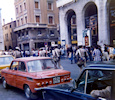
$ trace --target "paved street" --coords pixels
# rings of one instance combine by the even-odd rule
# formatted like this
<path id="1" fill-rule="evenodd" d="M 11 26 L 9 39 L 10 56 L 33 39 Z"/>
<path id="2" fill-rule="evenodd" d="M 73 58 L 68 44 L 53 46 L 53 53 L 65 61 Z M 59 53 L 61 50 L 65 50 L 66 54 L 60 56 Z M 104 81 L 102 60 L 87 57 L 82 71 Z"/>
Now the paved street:
<path id="1" fill-rule="evenodd" d="M 9 89 L 5 89 L 2 87 L 2 83 L 0 80 L 0 100 L 27 100 L 23 91 L 19 89 L 11 87 Z M 77 77 L 80 73 L 80 69 L 78 68 L 76 64 L 71 64 L 69 60 L 67 59 L 63 59 L 62 58 L 61 63 L 65 70 L 67 70 L 71 72 L 71 76 L 73 79 L 77 78 Z"/>
<path id="2" fill-rule="evenodd" d="M 72 79 L 76 79 L 80 73 L 80 70 L 78 66 L 76 66 L 78 65 L 74 63 L 72 64 L 71 65 L 71 61 L 67 59 L 62 59 L 61 62 L 61 64 L 65 70 L 67 70 L 71 72 L 71 77 Z"/>

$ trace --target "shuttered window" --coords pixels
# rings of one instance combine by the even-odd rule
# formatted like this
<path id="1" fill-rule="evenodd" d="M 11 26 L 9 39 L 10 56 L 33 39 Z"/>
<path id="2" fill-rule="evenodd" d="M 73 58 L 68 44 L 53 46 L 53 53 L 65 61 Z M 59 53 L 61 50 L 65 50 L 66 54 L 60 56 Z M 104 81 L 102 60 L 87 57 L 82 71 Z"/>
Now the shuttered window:
<path id="1" fill-rule="evenodd" d="M 26 3 L 24 3 L 24 10 L 26 10 Z"/>
<path id="2" fill-rule="evenodd" d="M 53 17 L 51 16 L 49 16 L 49 24 L 53 24 Z"/>
<path id="3" fill-rule="evenodd" d="M 23 26 L 23 18 L 21 18 L 21 23 Z"/>
<path id="4" fill-rule="evenodd" d="M 39 8 L 39 2 L 35 2 L 35 8 Z"/>
<path id="5" fill-rule="evenodd" d="M 25 18 L 25 23 L 27 23 L 27 15 Z"/>
<path id="6" fill-rule="evenodd" d="M 52 3 L 48 3 L 48 10 L 52 10 Z"/>
<path id="7" fill-rule="evenodd" d="M 39 23 L 40 23 L 40 16 L 36 16 L 36 22 Z"/>

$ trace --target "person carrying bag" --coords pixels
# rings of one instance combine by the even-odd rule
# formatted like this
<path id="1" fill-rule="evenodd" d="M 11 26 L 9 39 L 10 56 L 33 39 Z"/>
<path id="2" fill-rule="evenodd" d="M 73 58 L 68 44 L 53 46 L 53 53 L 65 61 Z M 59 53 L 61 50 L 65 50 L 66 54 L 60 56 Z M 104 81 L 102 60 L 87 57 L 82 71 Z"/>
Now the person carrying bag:
<path id="1" fill-rule="evenodd" d="M 85 49 L 84 50 L 82 46 L 79 46 L 79 48 L 76 52 L 76 54 L 77 62 L 78 68 L 79 66 L 82 71 L 82 66 L 86 67 L 84 66 L 86 66 L 85 53 L 86 52 Z"/>

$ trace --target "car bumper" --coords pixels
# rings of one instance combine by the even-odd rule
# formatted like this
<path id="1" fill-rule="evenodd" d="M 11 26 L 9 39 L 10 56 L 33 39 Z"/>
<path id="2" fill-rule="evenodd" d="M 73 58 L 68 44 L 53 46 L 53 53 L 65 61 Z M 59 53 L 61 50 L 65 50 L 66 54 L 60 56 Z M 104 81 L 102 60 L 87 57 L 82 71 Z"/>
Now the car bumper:
<path id="1" fill-rule="evenodd" d="M 55 85 L 44 87 L 38 88 L 34 88 L 34 90 L 39 91 L 39 90 L 43 90 L 49 88 L 55 88 L 64 89 L 62 88 L 66 89 L 70 89 L 72 87 L 68 86 L 70 85 L 66 83 L 64 84 Z"/>

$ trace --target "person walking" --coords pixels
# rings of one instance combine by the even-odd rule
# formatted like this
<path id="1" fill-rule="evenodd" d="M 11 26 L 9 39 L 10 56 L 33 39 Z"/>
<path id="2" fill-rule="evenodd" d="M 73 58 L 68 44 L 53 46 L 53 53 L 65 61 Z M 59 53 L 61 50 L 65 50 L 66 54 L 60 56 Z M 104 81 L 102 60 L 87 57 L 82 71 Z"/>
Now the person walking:
<path id="1" fill-rule="evenodd" d="M 39 52 L 39 57 L 45 57 L 46 56 L 46 52 L 42 47 Z"/>
<path id="2" fill-rule="evenodd" d="M 55 45 L 53 50 L 52 51 L 52 57 L 54 61 L 56 64 L 57 65 L 58 63 L 58 65 L 62 70 L 63 68 L 60 63 L 60 60 L 61 52 L 57 45 Z"/>
<path id="3" fill-rule="evenodd" d="M 95 46 L 94 51 L 93 50 L 92 55 L 94 59 L 94 61 L 101 61 L 101 55 L 102 55 L 99 49 L 98 50 L 98 46 Z"/>
<path id="4" fill-rule="evenodd" d="M 72 65 L 73 63 L 73 50 L 71 45 L 68 50 L 69 56 L 68 57 L 71 62 Z"/>
<path id="5" fill-rule="evenodd" d="M 25 51 L 25 56 L 28 57 L 30 56 L 30 51 L 28 50 Z"/>
<path id="6" fill-rule="evenodd" d="M 33 48 L 31 51 L 31 56 L 37 56 L 35 54 L 35 50 Z"/>
<path id="7" fill-rule="evenodd" d="M 21 52 L 18 50 L 20 50 L 19 47 L 16 47 L 14 52 L 13 55 L 15 58 L 20 58 L 21 56 Z"/>
<path id="8" fill-rule="evenodd" d="M 86 51 L 83 47 L 82 45 L 78 47 L 80 48 L 77 50 L 75 55 L 76 55 L 77 60 L 77 64 L 80 69 L 81 70 L 82 70 L 82 66 L 84 66 L 85 68 L 86 64 L 86 60 L 85 55 Z"/>

